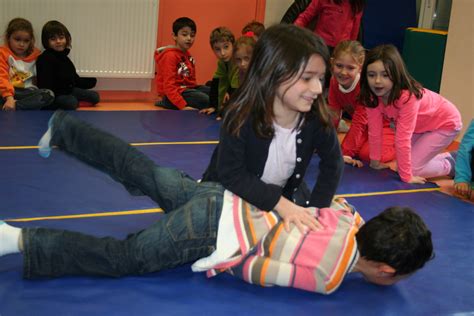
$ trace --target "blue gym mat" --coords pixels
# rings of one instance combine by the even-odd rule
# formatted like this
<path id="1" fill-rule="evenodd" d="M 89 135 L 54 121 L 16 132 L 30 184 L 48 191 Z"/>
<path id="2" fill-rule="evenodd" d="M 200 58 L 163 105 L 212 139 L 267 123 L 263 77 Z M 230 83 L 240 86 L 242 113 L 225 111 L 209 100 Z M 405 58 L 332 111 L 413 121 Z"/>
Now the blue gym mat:
<path id="1" fill-rule="evenodd" d="M 414 207 L 424 219 L 432 232 L 436 258 L 410 278 L 392 287 L 380 287 L 367 283 L 359 275 L 350 275 L 333 295 L 325 296 L 289 288 L 264 288 L 246 283 L 225 273 L 209 280 L 201 273 L 191 273 L 190 265 L 141 277 L 129 277 L 117 279 L 90 277 L 69 277 L 51 280 L 26 281 L 21 278 L 22 268 L 22 255 L 0 257 L 0 315 L 181 315 L 212 315 L 230 313 L 241 315 L 347 315 L 474 315 L 474 275 L 471 264 L 474 260 L 473 245 L 474 210 L 473 205 L 438 192 L 416 192 L 425 189 L 436 189 L 433 185 L 410 185 L 402 183 L 394 172 L 346 166 L 343 181 L 338 193 L 351 194 L 377 193 L 382 195 L 350 197 L 349 202 L 355 205 L 365 219 L 369 219 L 388 206 L 399 205 Z M 58 215 L 89 214 L 156 208 L 155 203 L 146 197 L 133 197 L 119 184 L 106 175 L 57 150 L 46 160 L 38 156 L 35 149 L 8 149 L 4 146 L 34 146 L 45 129 L 51 112 L 18 112 L 0 114 L 0 188 L 0 219 L 13 218 L 19 219 Z M 130 142 L 172 142 L 217 140 L 219 124 L 210 118 L 191 112 L 158 111 L 154 112 L 79 112 L 75 114 Z M 100 236 L 124 237 L 129 233 L 146 227 L 161 217 L 160 213 L 148 214 L 18 222 L 13 224 L 22 227 L 40 226 L 75 230 Z M 180 168 L 198 179 L 206 166 L 214 145 L 164 145 L 142 146 L 138 147 L 159 164 Z M 311 184 L 317 171 L 317 158 L 312 163 L 306 179 Z M 385 195 L 386 190 L 394 194 L 401 190 L 399 194 Z"/>

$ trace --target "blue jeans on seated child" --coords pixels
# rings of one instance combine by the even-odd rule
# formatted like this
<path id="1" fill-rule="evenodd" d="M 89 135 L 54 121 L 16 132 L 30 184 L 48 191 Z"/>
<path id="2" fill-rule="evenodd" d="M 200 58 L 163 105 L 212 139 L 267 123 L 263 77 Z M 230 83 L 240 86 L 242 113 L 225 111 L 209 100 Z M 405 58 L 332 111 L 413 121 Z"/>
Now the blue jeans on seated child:
<path id="1" fill-rule="evenodd" d="M 118 240 L 110 237 L 100 238 L 70 231 L 40 228 L 26 228 L 22 230 L 24 246 L 24 278 L 55 277 L 66 275 L 97 275 L 117 277 L 130 274 L 144 274 L 193 262 L 198 259 L 210 255 L 215 249 L 219 219 L 222 207 L 224 189 L 220 184 L 212 182 L 198 183 L 183 172 L 170 168 L 164 168 L 157 165 L 142 153 L 116 137 L 95 128 L 64 112 L 56 112 L 51 122 L 52 130 L 51 144 L 108 173 L 131 191 L 148 195 L 162 207 L 165 213 L 159 220 L 146 229 L 130 235 L 124 240 Z"/>
<path id="2" fill-rule="evenodd" d="M 16 110 L 37 110 L 44 109 L 51 104 L 54 100 L 54 93 L 50 90 L 46 89 L 28 88 L 15 88 L 15 93 L 14 97 L 16 101 Z M 4 99 L 0 97 L 0 108 L 5 103 Z"/>
<path id="3" fill-rule="evenodd" d="M 187 89 L 183 91 L 181 95 L 185 100 L 189 106 L 201 110 L 210 107 L 210 101 L 209 97 L 210 87 L 206 86 L 198 86 L 193 89 Z M 159 105 L 167 109 L 178 110 L 178 109 L 165 95 Z"/>
<path id="4" fill-rule="evenodd" d="M 95 104 L 99 103 L 100 99 L 99 95 L 96 91 L 85 89 L 77 88 L 73 88 L 72 93 L 67 95 L 57 95 L 54 102 L 48 109 L 56 110 L 57 109 L 70 110 L 74 110 L 78 108 L 80 101 L 85 101 L 90 103 Z"/>

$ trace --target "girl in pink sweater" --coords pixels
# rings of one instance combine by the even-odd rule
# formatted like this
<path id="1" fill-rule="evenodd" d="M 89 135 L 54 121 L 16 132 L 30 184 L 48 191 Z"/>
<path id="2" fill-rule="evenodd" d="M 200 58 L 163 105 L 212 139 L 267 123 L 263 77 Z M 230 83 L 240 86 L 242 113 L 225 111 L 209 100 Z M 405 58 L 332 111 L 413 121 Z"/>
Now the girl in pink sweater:
<path id="1" fill-rule="evenodd" d="M 452 103 L 438 94 L 422 87 L 408 72 L 396 47 L 392 45 L 382 45 L 374 48 L 367 54 L 361 76 L 361 82 L 360 99 L 367 107 L 369 130 L 370 158 L 370 166 L 376 169 L 388 168 L 388 166 L 380 162 L 383 118 L 389 119 L 395 128 L 395 144 L 398 172 L 403 182 L 412 183 L 426 183 L 426 178 L 450 175 L 454 172 L 454 159 L 450 153 L 441 153 L 455 138 L 462 127 L 460 112 Z"/>
<path id="2" fill-rule="evenodd" d="M 350 128 L 345 136 L 341 146 L 345 163 L 362 168 L 363 164 L 359 159 L 369 162 L 368 126 L 366 109 L 358 100 L 360 89 L 360 73 L 364 62 L 365 54 L 365 50 L 361 44 L 357 41 L 347 40 L 339 43 L 334 50 L 331 60 L 332 77 L 330 82 L 329 95 L 329 106 L 336 113 L 335 126 L 339 125 L 341 115 L 342 111 L 346 111 L 352 116 L 352 120 Z M 394 137 L 394 133 L 388 121 L 384 120 L 381 162 L 388 162 L 395 159 Z"/>

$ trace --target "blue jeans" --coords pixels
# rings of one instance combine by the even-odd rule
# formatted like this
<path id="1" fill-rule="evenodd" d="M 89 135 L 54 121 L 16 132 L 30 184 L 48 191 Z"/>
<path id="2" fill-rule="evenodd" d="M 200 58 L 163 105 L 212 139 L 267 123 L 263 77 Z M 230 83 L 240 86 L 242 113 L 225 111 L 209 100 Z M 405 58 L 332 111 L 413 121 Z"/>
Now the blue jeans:
<path id="1" fill-rule="evenodd" d="M 188 106 L 195 108 L 199 110 L 211 107 L 210 106 L 210 101 L 209 97 L 210 87 L 206 86 L 198 86 L 193 89 L 187 89 L 183 91 L 181 95 L 185 100 Z M 165 95 L 159 105 L 165 108 L 169 109 L 178 110 L 178 109 Z"/>
<path id="2" fill-rule="evenodd" d="M 22 230 L 24 246 L 24 278 L 55 277 L 66 275 L 98 275 L 116 277 L 132 274 L 136 275 L 154 272 L 188 263 L 209 255 L 215 250 L 219 218 L 221 213 L 224 189 L 220 184 L 212 182 L 198 183 L 187 175 L 177 170 L 158 166 L 141 152 L 119 139 L 61 111 L 54 115 L 52 121 L 52 137 L 51 144 L 108 173 L 114 178 L 122 183 L 130 190 L 148 195 L 162 207 L 165 213 L 161 219 L 146 229 L 130 235 L 124 240 L 118 240 L 110 237 L 100 238 L 71 231 L 40 228 L 26 228 Z"/>
<path id="3" fill-rule="evenodd" d="M 72 93 L 67 95 L 56 95 L 54 103 L 49 108 L 54 110 L 58 109 L 71 110 L 76 110 L 79 105 L 79 101 L 84 101 L 89 102 L 93 104 L 97 104 L 100 100 L 99 94 L 95 91 L 86 89 L 77 88 L 73 88 Z"/>
<path id="4" fill-rule="evenodd" d="M 21 88 L 15 88 L 15 93 L 14 97 L 16 101 L 16 110 L 38 110 L 47 108 L 54 100 L 54 93 L 50 90 L 46 89 L 28 88 L 25 89 Z M 3 98 L 0 98 L 0 106 L 2 106 L 5 102 Z"/>

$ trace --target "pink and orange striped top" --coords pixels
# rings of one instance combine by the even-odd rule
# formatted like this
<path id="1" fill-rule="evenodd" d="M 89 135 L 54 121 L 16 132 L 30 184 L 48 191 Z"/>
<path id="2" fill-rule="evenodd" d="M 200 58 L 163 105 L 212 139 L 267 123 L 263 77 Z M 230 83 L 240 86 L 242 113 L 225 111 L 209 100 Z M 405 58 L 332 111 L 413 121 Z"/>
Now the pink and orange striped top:
<path id="1" fill-rule="evenodd" d="M 276 213 L 262 211 L 244 201 L 239 197 L 231 193 L 231 198 L 233 223 L 240 249 L 230 258 L 216 264 L 206 272 L 209 277 L 213 276 L 220 272 L 226 271 L 250 283 L 266 286 L 278 285 L 297 288 L 329 295 L 338 288 L 347 273 L 351 271 L 359 257 L 355 235 L 360 227 L 364 222 L 358 213 L 343 199 L 335 199 L 330 208 L 317 209 L 312 207 L 314 214 L 325 229 L 305 234 L 301 234 L 294 224 L 288 233 L 284 228 L 283 223 Z M 222 232 L 219 225 L 219 234 L 229 234 L 228 230 Z"/>

